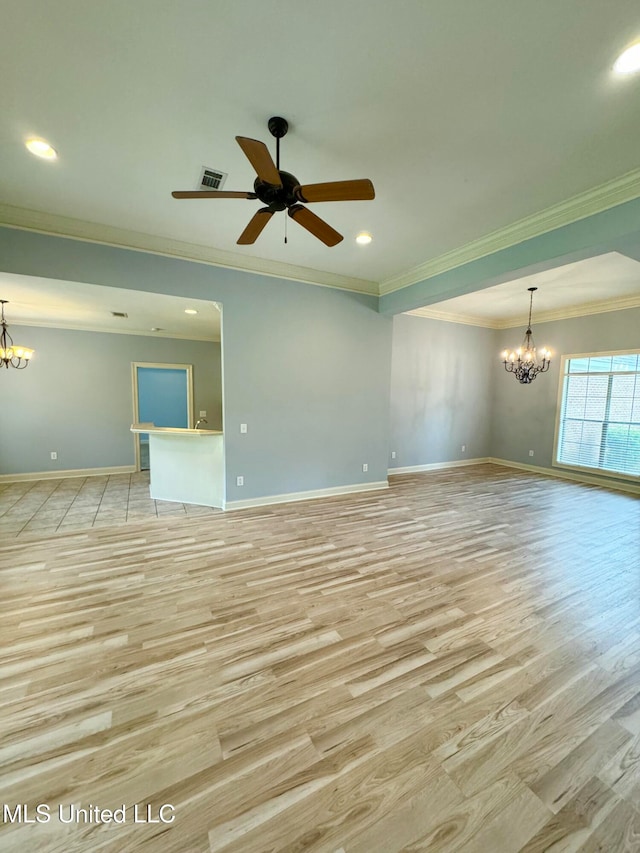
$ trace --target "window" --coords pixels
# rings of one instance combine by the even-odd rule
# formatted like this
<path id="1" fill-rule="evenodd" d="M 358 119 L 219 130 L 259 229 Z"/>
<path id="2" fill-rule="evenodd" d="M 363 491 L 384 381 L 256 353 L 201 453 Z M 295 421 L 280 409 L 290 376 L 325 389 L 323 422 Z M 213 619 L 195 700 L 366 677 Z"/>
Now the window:
<path id="1" fill-rule="evenodd" d="M 563 357 L 562 390 L 556 440 L 556 464 L 572 467 L 601 470 L 628 477 L 640 477 L 640 350 L 629 353 L 614 353 Z"/>

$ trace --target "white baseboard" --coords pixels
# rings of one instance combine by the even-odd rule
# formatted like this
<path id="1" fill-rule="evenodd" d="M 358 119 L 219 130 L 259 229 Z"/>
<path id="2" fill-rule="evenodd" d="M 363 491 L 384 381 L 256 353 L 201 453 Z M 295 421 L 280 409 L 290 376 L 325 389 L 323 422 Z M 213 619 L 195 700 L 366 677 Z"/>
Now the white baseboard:
<path id="1" fill-rule="evenodd" d="M 486 463 L 496 461 L 487 457 L 462 460 L 458 460 L 436 463 L 432 463 L 414 466 L 391 468 L 388 471 L 388 476 L 446 469 Z"/>
<path id="2" fill-rule="evenodd" d="M 632 482 L 620 481 L 586 474 L 558 469 L 553 469 L 522 463 L 518 463 L 498 458 L 490 457 L 487 462 L 501 466 L 513 468 L 539 474 L 602 487 L 634 494 L 640 494 L 640 485 Z"/>
<path id="3" fill-rule="evenodd" d="M 129 465 L 125 466 L 119 466 L 99 468 L 77 469 L 60 470 L 39 472 L 32 472 L 12 474 L 4 474 L 0 475 L 0 482 L 17 482 L 46 479 L 63 479 L 77 477 L 104 476 L 111 475 L 135 473 L 136 469 L 134 465 Z"/>
<path id="4" fill-rule="evenodd" d="M 387 481 L 370 482 L 294 493 L 288 493 L 226 502 L 224 509 L 228 511 L 284 503 L 308 500 L 375 490 L 388 489 L 389 485 Z"/>

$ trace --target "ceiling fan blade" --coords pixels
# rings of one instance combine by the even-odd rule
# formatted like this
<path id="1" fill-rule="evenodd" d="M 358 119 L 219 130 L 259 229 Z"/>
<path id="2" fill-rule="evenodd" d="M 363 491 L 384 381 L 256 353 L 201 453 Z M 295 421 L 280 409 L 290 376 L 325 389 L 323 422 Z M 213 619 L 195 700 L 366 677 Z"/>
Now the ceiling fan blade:
<path id="1" fill-rule="evenodd" d="M 289 208 L 288 215 L 328 246 L 334 246 L 343 240 L 343 236 L 336 231 L 323 220 L 311 211 L 301 205 L 294 205 Z"/>
<path id="2" fill-rule="evenodd" d="M 282 184 L 279 173 L 266 145 L 260 141 L 244 137 L 236 136 L 236 140 L 251 163 L 260 180 L 264 181 L 274 186 L 280 187 Z"/>
<path id="3" fill-rule="evenodd" d="M 299 186 L 294 189 L 296 197 L 305 202 L 322 202 L 337 201 L 370 200 L 375 198 L 375 192 L 372 182 L 368 179 L 351 180 L 321 183 Z"/>
<path id="4" fill-rule="evenodd" d="M 222 191 L 215 191 L 176 191 L 172 192 L 172 197 L 179 199 L 208 198 L 232 198 L 257 199 L 256 193 L 246 192 Z"/>
<path id="5" fill-rule="evenodd" d="M 266 207 L 258 210 L 254 215 L 238 239 L 236 244 L 245 245 L 253 244 L 273 215 L 273 211 Z"/>

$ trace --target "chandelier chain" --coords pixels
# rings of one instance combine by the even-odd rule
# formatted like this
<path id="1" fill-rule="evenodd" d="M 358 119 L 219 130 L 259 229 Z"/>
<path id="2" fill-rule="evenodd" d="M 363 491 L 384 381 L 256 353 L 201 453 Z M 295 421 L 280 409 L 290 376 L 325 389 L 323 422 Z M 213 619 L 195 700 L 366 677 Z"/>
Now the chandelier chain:
<path id="1" fill-rule="evenodd" d="M 537 289 L 535 288 L 529 288 L 530 292 L 531 292 L 530 299 L 530 304 L 528 322 L 528 328 L 530 331 L 531 327 L 532 307 L 533 296 L 533 292 Z"/>

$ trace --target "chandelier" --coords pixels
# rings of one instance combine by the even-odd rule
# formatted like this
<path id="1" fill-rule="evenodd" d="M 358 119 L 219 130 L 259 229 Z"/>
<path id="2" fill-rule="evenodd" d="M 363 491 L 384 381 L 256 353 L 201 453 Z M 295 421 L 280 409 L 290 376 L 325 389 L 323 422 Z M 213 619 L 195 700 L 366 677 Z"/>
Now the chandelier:
<path id="1" fill-rule="evenodd" d="M 540 356 L 537 355 L 531 328 L 531 319 L 533 294 L 538 288 L 532 287 L 527 289 L 531 292 L 528 324 L 522 346 L 515 351 L 510 352 L 506 350 L 502 353 L 503 363 L 507 372 L 512 373 L 521 384 L 530 384 L 539 373 L 544 373 L 549 369 L 551 352 L 544 347 L 541 351 Z"/>
<path id="2" fill-rule="evenodd" d="M 15 345 L 11 337 L 7 331 L 7 325 L 4 313 L 4 306 L 9 300 L 0 300 L 1 306 L 1 319 L 0 323 L 2 331 L 0 333 L 0 366 L 4 366 L 8 369 L 10 366 L 18 369 L 22 369 L 28 366 L 30 358 L 33 356 L 34 350 L 23 346 Z"/>

